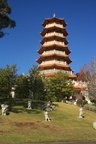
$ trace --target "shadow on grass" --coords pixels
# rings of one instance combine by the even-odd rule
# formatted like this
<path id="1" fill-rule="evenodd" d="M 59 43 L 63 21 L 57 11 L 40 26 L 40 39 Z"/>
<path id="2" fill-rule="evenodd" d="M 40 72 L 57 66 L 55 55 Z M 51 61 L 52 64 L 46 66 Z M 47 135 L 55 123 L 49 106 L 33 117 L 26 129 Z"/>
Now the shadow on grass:
<path id="1" fill-rule="evenodd" d="M 22 112 L 30 113 L 34 113 L 38 114 L 41 113 L 42 109 L 42 105 L 46 102 L 45 101 L 35 100 L 24 98 L 26 99 L 13 98 L 15 99 L 11 98 L 7 98 L 5 99 L 0 99 L 0 104 L 7 104 L 9 107 L 9 112 L 18 113 L 24 113 Z M 31 105 L 32 109 L 27 109 L 28 105 L 28 101 L 30 100 L 31 101 Z"/>
<path id="2" fill-rule="evenodd" d="M 21 113 L 25 112 L 31 114 L 29 113 L 37 114 L 41 113 L 41 110 L 39 109 L 29 109 L 21 107 L 20 108 L 18 107 L 12 107 L 10 111 L 10 112 L 17 113 Z"/>
<path id="3" fill-rule="evenodd" d="M 18 113 L 24 113 L 22 112 L 37 114 L 42 113 L 40 112 L 46 108 L 47 102 L 46 101 L 36 100 L 29 99 L 25 98 L 26 99 L 13 98 L 15 99 L 9 98 L 11 99 L 7 98 L 9 99 L 2 99 L 2 101 L 0 101 L 1 105 L 3 103 L 8 104 L 9 108 L 9 112 Z M 58 104 L 53 104 L 52 102 L 52 106 L 51 104 L 52 107 L 51 110 L 56 110 L 54 108 L 58 106 Z M 32 109 L 28 109 L 27 106 L 28 108 L 28 101 L 32 102 L 31 103 L 31 105 Z"/>

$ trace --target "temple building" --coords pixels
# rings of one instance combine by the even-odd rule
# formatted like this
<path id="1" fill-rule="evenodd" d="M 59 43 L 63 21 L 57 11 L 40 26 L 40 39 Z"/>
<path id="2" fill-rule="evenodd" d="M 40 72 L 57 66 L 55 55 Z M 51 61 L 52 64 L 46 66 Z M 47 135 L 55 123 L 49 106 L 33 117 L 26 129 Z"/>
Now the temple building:
<path id="1" fill-rule="evenodd" d="M 64 19 L 62 18 L 57 18 L 54 16 L 51 18 L 46 18 L 42 24 L 43 28 L 44 27 L 41 33 L 42 38 L 41 43 L 41 47 L 38 51 L 38 52 L 40 55 L 40 56 L 37 60 L 38 64 L 39 62 L 38 69 L 40 70 L 40 74 L 46 76 L 51 76 L 55 74 L 55 73 L 59 71 L 63 72 L 68 73 L 70 78 L 72 79 L 76 79 L 76 75 L 73 72 L 70 66 L 68 65 L 72 62 L 70 58 L 69 59 L 69 55 L 71 52 L 68 48 L 68 42 L 66 38 L 66 37 L 68 34 L 66 30 L 66 27 L 67 25 Z"/>

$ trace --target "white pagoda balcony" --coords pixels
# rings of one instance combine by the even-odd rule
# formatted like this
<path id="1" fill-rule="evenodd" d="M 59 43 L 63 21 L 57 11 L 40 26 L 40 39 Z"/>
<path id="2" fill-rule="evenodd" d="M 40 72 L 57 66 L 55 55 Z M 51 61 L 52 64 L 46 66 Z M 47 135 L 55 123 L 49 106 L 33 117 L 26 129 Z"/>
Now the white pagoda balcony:
<path id="1" fill-rule="evenodd" d="M 66 71 L 61 69 L 57 69 L 53 68 L 55 69 L 43 70 L 39 72 L 42 74 L 49 74 L 52 73 L 50 74 L 55 73 L 61 72 L 64 73 L 71 75 L 72 75 L 72 72 L 70 71 Z"/>
<path id="2" fill-rule="evenodd" d="M 74 81 L 73 79 L 72 83 L 74 84 L 74 87 L 87 87 L 87 83 L 86 82 L 78 81 Z"/>
<path id="3" fill-rule="evenodd" d="M 53 33 L 49 32 L 51 33 L 46 33 L 44 37 L 56 36 L 63 37 L 64 39 L 64 35 L 62 33 L 52 32 Z"/>
<path id="4" fill-rule="evenodd" d="M 52 55 L 55 54 L 60 55 L 64 55 L 65 56 L 66 55 L 65 51 L 61 52 L 63 51 L 55 50 L 52 50 L 48 51 L 44 51 L 42 54 L 42 56 Z"/>
<path id="5" fill-rule="evenodd" d="M 68 45 L 64 45 L 66 44 L 64 42 L 56 41 L 55 40 L 53 41 L 46 42 L 42 45 L 45 46 L 50 46 L 55 44 L 58 45 L 65 47 Z"/>
<path id="6" fill-rule="evenodd" d="M 58 72 L 58 70 L 50 69 L 48 70 L 43 70 L 39 72 L 42 74 L 47 74 L 54 73 Z"/>
<path id="7" fill-rule="evenodd" d="M 53 23 L 52 24 L 48 24 L 44 27 L 47 28 L 54 27 L 54 26 L 62 28 L 63 28 L 65 27 L 61 24 Z"/>
<path id="8" fill-rule="evenodd" d="M 40 66 L 51 65 L 55 64 L 59 65 L 63 65 L 68 66 L 66 62 L 65 60 L 65 62 L 63 61 L 53 60 L 49 60 L 51 61 L 43 61 L 40 65 Z"/>

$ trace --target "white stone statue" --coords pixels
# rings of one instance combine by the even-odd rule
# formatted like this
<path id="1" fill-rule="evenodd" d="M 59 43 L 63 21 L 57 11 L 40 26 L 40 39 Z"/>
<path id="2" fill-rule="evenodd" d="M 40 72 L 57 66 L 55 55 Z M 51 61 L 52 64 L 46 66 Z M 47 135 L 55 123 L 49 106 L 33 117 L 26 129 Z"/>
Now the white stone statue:
<path id="1" fill-rule="evenodd" d="M 15 92 L 13 91 L 11 91 L 11 94 L 12 98 L 15 98 Z"/>
<path id="2" fill-rule="evenodd" d="M 74 105 L 77 105 L 77 98 L 74 103 Z"/>
<path id="3" fill-rule="evenodd" d="M 2 115 L 5 115 L 3 116 L 7 115 L 8 111 L 8 105 L 3 104 L 1 105 L 2 111 Z"/>
<path id="4" fill-rule="evenodd" d="M 83 112 L 83 108 L 81 107 L 80 106 L 79 113 L 79 118 L 84 118 Z"/>
<path id="5" fill-rule="evenodd" d="M 47 106 L 49 108 L 51 104 L 50 101 L 48 101 Z"/>
<path id="6" fill-rule="evenodd" d="M 44 111 L 44 117 L 45 121 L 50 121 L 50 119 L 48 115 L 48 111 Z"/>
<path id="7" fill-rule="evenodd" d="M 69 100 L 72 101 L 72 96 L 71 97 L 70 95 Z"/>
<path id="8" fill-rule="evenodd" d="M 31 106 L 31 101 L 28 101 L 28 109 L 32 109 Z"/>
<path id="9" fill-rule="evenodd" d="M 12 98 L 15 98 L 15 87 L 12 87 L 11 90 L 10 95 L 11 93 Z"/>
<path id="10" fill-rule="evenodd" d="M 96 129 L 96 122 L 93 122 L 93 128 Z"/>

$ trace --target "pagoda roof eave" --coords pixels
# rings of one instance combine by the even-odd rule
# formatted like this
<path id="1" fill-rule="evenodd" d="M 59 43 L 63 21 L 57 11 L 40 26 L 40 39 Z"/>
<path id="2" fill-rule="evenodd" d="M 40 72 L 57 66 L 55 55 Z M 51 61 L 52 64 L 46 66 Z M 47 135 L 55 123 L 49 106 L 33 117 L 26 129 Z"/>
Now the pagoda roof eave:
<path id="1" fill-rule="evenodd" d="M 65 59 L 66 60 L 68 64 L 72 62 L 72 60 L 70 60 L 70 59 L 67 55 L 63 55 L 57 54 L 53 53 L 55 54 L 42 55 L 38 60 L 37 59 L 38 63 L 43 62 L 41 61 L 48 59 L 46 60 L 50 59 L 54 59 L 53 58 L 61 60 L 63 59 L 64 60 Z"/>
<path id="2" fill-rule="evenodd" d="M 53 73 L 49 73 L 43 74 L 45 73 L 39 75 L 44 75 L 46 77 L 50 77 L 55 75 L 57 73 L 55 72 L 51 72 Z M 75 79 L 75 77 L 72 78 Z M 70 76 L 69 77 L 70 79 Z"/>
<path id="3" fill-rule="evenodd" d="M 64 20 L 64 18 L 59 18 L 53 17 L 51 18 L 46 18 L 42 24 L 42 26 L 44 26 L 49 23 L 55 22 L 62 23 L 65 27 L 67 25 Z"/>
<path id="4" fill-rule="evenodd" d="M 38 50 L 36 51 L 40 54 L 42 54 L 44 50 L 45 50 L 45 51 L 49 49 L 54 49 L 52 48 L 57 49 L 62 49 L 61 52 L 63 50 L 64 51 L 68 54 L 72 53 L 70 52 L 72 51 L 67 48 L 69 47 L 59 46 L 55 44 L 52 45 L 48 46 L 43 46 Z"/>
<path id="5" fill-rule="evenodd" d="M 74 89 L 77 90 L 87 90 L 87 87 L 81 86 L 74 86 Z"/>
<path id="6" fill-rule="evenodd" d="M 57 26 L 53 26 L 49 28 L 45 28 L 42 30 L 43 31 L 39 33 L 43 36 L 45 35 L 45 33 L 53 31 L 60 32 L 61 32 L 65 35 L 63 36 L 67 36 L 68 34 L 65 28 L 55 27 Z"/>
<path id="7" fill-rule="evenodd" d="M 63 65 L 65 66 L 58 64 L 45 64 L 47 65 L 45 65 L 40 66 L 39 64 L 38 68 L 42 70 L 42 69 L 46 69 L 47 67 L 47 69 L 50 68 L 61 68 L 65 70 L 71 71 L 71 68 L 67 65 Z"/>
<path id="8" fill-rule="evenodd" d="M 44 37 L 40 43 L 43 45 L 45 41 L 46 42 L 47 42 L 51 40 L 59 40 L 57 41 L 61 40 L 59 41 L 65 42 L 65 43 L 67 46 L 68 42 L 65 37 L 61 37 L 53 35 L 53 36 L 48 37 Z"/>
<path id="9" fill-rule="evenodd" d="M 68 76 L 72 79 L 75 79 L 76 81 L 77 77 L 75 74 L 71 74 L 71 75 Z"/>

